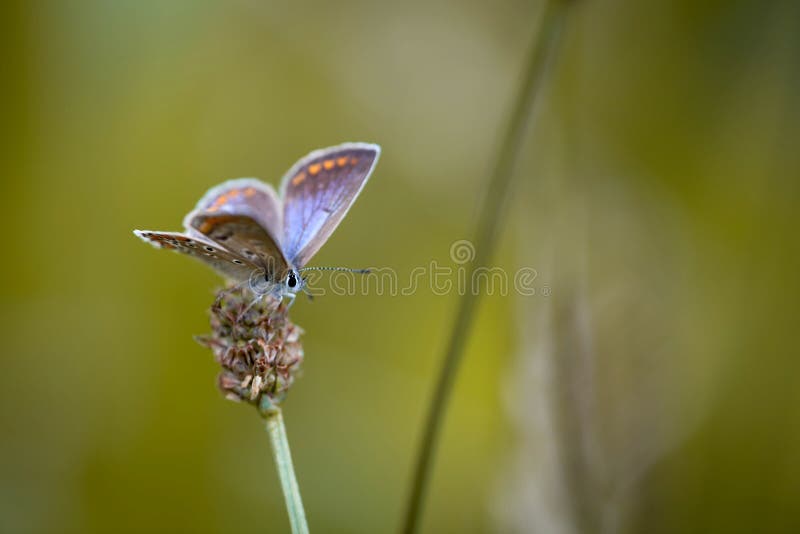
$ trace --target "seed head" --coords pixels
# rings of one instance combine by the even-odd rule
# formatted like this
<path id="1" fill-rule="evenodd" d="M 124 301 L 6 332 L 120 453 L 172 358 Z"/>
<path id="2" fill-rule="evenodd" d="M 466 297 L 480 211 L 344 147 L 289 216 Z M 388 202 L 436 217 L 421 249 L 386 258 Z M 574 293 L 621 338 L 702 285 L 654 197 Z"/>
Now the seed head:
<path id="1" fill-rule="evenodd" d="M 254 404 L 262 410 L 267 410 L 283 400 L 299 372 L 303 358 L 303 350 L 299 338 L 304 331 L 289 319 L 286 305 L 271 296 L 265 296 L 258 299 L 246 288 L 240 287 L 221 290 L 210 310 L 211 334 L 196 337 L 198 342 L 211 349 L 217 362 L 223 367 L 218 377 L 218 386 L 226 398 L 237 401 L 245 401 Z"/>

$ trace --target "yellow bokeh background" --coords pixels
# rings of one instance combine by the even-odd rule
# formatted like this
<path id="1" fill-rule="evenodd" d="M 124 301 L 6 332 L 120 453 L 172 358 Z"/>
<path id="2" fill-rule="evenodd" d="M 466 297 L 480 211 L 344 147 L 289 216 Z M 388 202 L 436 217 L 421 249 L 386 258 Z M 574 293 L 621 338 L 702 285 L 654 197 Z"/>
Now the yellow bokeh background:
<path id="1" fill-rule="evenodd" d="M 213 356 L 191 338 L 208 330 L 207 310 L 220 279 L 196 262 L 147 247 L 130 233 L 135 228 L 174 230 L 206 189 L 226 179 L 254 175 L 274 184 L 296 159 L 313 149 L 349 141 L 377 142 L 384 148 L 377 172 L 314 264 L 392 267 L 403 284 L 416 266 L 451 265 L 450 244 L 474 234 L 478 208 L 541 10 L 539 2 L 308 2 L 101 2 L 8 2 L 0 23 L 4 55 L 2 193 L 6 226 L 1 277 L 0 442 L 0 532 L 284 532 L 289 528 L 263 425 L 251 409 L 224 400 L 215 388 Z M 443 431 L 422 530 L 430 532 L 797 532 L 800 430 L 797 345 L 800 92 L 800 9 L 796 1 L 575 1 L 567 19 L 562 44 L 526 137 L 492 264 L 512 273 L 525 266 L 537 269 L 535 296 L 487 294 L 480 303 Z M 424 416 L 459 295 L 438 295 L 424 282 L 412 295 L 330 295 L 293 306 L 293 319 L 306 329 L 304 373 L 285 402 L 285 418 L 310 525 L 315 532 L 395 532 L 399 526 Z"/>

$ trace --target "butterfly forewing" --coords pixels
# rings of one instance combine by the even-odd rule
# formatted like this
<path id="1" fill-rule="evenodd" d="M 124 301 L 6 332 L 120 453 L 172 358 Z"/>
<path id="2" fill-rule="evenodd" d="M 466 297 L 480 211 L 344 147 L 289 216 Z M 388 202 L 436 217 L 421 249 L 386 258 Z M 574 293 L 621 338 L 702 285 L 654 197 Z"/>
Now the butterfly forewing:
<path id="1" fill-rule="evenodd" d="M 365 184 L 379 157 L 380 149 L 377 145 L 362 143 L 350 143 L 313 152 L 298 162 L 283 179 L 281 191 L 283 202 L 283 235 L 281 242 L 285 256 L 294 267 L 303 267 L 327 240 L 344 217 Z"/>
<path id="2" fill-rule="evenodd" d="M 209 265 L 222 275 L 236 282 L 243 282 L 249 279 L 252 273 L 258 270 L 258 266 L 245 258 L 236 255 L 214 243 L 194 235 L 174 232 L 146 231 L 135 230 L 134 233 L 143 240 L 158 248 L 172 250 L 189 255 Z"/>

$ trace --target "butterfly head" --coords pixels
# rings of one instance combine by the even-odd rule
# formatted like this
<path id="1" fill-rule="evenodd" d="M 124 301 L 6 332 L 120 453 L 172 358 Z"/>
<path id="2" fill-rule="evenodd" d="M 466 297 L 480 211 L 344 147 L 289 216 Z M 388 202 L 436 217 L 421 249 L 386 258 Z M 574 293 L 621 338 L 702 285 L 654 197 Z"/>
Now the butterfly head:
<path id="1" fill-rule="evenodd" d="M 306 286 L 306 282 L 297 269 L 291 268 L 287 269 L 283 274 L 274 274 L 274 272 L 264 268 L 260 268 L 251 272 L 250 276 L 247 282 L 252 292 L 259 298 L 266 295 L 270 295 L 280 300 L 285 297 L 294 298 L 298 292 L 304 290 Z"/>

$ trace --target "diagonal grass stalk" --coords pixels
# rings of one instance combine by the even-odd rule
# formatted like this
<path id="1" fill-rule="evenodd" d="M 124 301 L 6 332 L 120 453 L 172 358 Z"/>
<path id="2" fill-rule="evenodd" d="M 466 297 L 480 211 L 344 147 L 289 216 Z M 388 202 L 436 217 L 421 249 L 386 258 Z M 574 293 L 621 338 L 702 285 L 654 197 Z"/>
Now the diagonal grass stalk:
<path id="1" fill-rule="evenodd" d="M 534 40 L 520 89 L 511 112 L 508 126 L 499 148 L 481 208 L 475 241 L 475 260 L 468 266 L 467 279 L 471 279 L 475 269 L 488 266 L 502 221 L 503 208 L 509 191 L 513 169 L 525 135 L 526 125 L 546 79 L 550 64 L 557 50 L 566 14 L 571 0 L 546 0 L 539 31 Z M 453 326 L 429 409 L 417 457 L 402 530 L 405 534 L 414 534 L 418 529 L 434 456 L 444 415 L 469 332 L 479 295 L 466 291 L 461 297 Z"/>

